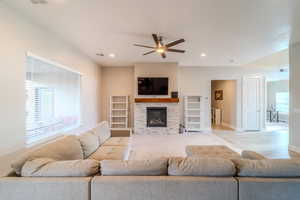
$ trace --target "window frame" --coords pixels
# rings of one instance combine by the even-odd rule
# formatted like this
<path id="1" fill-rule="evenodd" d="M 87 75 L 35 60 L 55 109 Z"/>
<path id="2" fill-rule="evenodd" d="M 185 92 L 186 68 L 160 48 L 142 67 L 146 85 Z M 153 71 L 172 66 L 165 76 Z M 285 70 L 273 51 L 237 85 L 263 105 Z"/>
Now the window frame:
<path id="1" fill-rule="evenodd" d="M 289 115 L 289 100 L 290 96 L 289 92 L 276 92 L 275 95 L 275 103 L 276 109 L 279 113 L 280 114 Z M 278 96 L 277 95 L 281 93 L 282 94 L 287 94 L 288 95 L 288 99 L 287 103 L 288 107 L 287 111 L 282 111 L 278 109 L 278 104 L 284 104 L 282 103 L 277 103 L 278 101 L 277 100 Z"/>
<path id="2" fill-rule="evenodd" d="M 80 79 L 78 87 L 79 87 L 79 114 L 78 125 L 73 127 L 66 128 L 63 130 L 54 131 L 53 133 L 45 135 L 45 137 L 41 137 L 30 141 L 29 142 L 27 138 L 25 141 L 26 147 L 31 147 L 35 145 L 43 143 L 53 139 L 59 137 L 63 134 L 77 129 L 81 127 L 82 127 L 83 123 L 82 118 L 82 80 L 83 74 L 80 72 L 72 69 L 55 61 L 50 60 L 39 56 L 29 51 L 25 53 L 26 61 L 25 65 L 27 65 L 27 60 L 28 56 L 33 58 L 54 66 L 79 75 Z M 25 80 L 24 85 L 25 87 L 24 90 L 26 94 L 26 86 L 25 82 L 27 81 L 26 74 L 26 69 L 25 71 Z M 26 137 L 26 117 L 25 119 L 25 139 Z M 27 99 L 24 103 L 26 104 Z"/>

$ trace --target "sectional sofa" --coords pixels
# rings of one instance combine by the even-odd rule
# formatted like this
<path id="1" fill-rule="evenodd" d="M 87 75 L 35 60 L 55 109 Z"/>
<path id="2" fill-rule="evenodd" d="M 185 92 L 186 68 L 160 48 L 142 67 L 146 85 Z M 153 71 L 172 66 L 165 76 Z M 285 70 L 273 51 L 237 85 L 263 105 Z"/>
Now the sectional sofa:
<path id="1" fill-rule="evenodd" d="M 102 122 L 96 128 L 78 136 L 66 136 L 30 152 L 26 153 L 12 164 L 13 171 L 5 177 L 0 178 L 0 200 L 111 200 L 223 200 L 300 200 L 300 161 L 291 159 L 275 160 L 268 159 L 254 152 L 243 152 L 240 158 L 235 155 L 233 159 L 216 157 L 211 158 L 198 156 L 182 158 L 164 158 L 153 160 L 127 160 L 130 149 L 130 138 L 111 138 L 107 122 Z"/>

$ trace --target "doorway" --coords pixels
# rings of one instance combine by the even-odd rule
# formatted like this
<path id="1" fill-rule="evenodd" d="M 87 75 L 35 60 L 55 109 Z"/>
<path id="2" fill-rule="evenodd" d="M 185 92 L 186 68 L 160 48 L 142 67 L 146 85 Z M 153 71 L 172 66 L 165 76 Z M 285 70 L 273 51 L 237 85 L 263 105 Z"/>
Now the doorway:
<path id="1" fill-rule="evenodd" d="M 266 81 L 266 87 L 267 98 L 266 102 L 267 106 L 266 115 L 266 130 L 271 132 L 274 131 L 280 131 L 288 133 L 289 121 L 289 80 L 285 79 L 281 80 L 275 80 L 271 79 Z"/>
<path id="2" fill-rule="evenodd" d="M 211 83 L 211 112 L 212 120 L 211 118 L 212 128 L 214 130 L 233 131 L 237 129 L 237 104 L 238 106 L 237 97 L 237 80 L 212 80 Z"/>

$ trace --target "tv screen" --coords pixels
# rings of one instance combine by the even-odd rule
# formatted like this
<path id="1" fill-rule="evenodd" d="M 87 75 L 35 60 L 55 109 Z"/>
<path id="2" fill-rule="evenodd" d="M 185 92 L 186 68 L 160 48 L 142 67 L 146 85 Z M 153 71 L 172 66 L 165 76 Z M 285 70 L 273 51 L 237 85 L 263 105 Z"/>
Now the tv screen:
<path id="1" fill-rule="evenodd" d="M 163 78 L 165 77 L 159 78 L 144 78 L 140 77 L 139 79 L 138 77 L 138 95 L 168 95 L 168 78 Z"/>

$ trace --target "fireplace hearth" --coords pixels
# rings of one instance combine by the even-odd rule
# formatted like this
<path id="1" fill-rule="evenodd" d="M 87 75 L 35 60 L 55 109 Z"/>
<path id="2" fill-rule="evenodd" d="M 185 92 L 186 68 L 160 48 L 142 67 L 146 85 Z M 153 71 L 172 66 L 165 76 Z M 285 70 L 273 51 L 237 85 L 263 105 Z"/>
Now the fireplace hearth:
<path id="1" fill-rule="evenodd" d="M 147 120 L 147 127 L 167 127 L 167 107 L 147 107 L 147 116 L 146 114 Z"/>

